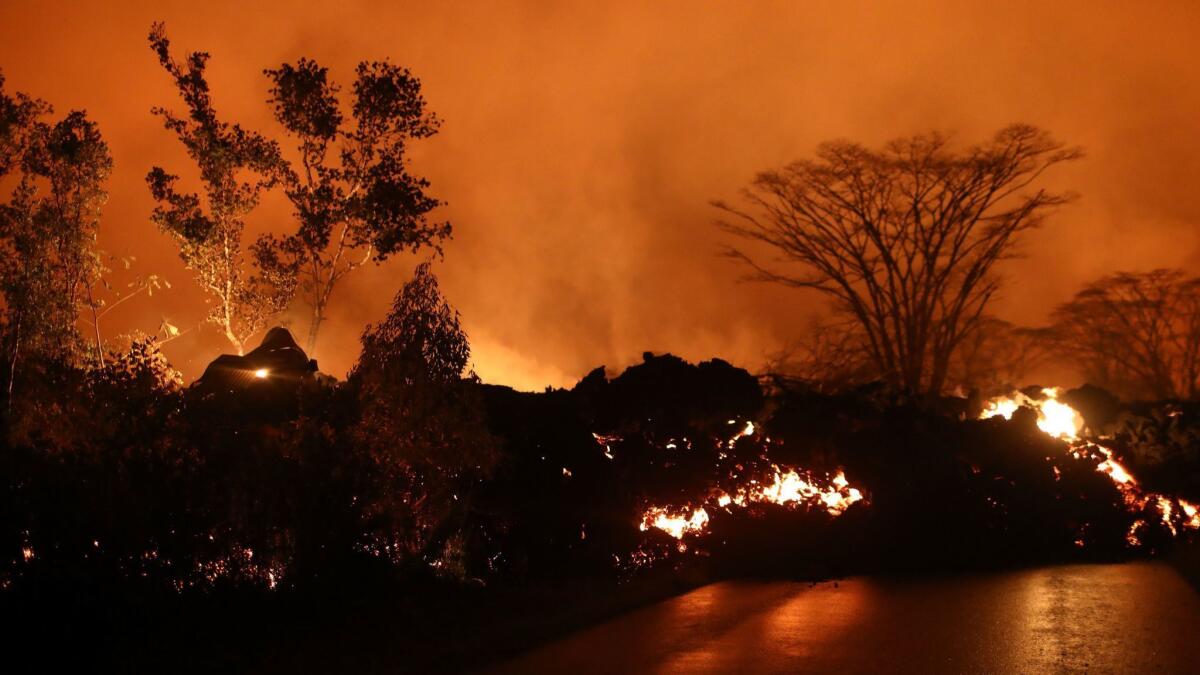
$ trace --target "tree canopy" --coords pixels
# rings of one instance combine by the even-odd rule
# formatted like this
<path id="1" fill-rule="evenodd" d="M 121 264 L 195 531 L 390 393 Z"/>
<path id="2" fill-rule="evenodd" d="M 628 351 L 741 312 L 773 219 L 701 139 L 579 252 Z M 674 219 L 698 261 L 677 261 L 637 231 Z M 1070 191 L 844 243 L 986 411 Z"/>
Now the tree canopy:
<path id="1" fill-rule="evenodd" d="M 1059 306 L 1054 313 L 1054 333 L 1065 356 L 1079 364 L 1092 383 L 1134 398 L 1195 398 L 1200 392 L 1200 278 L 1187 276 L 1182 270 L 1157 269 L 1147 272 L 1121 272 L 1103 277 L 1086 285 L 1070 301 Z"/>
<path id="2" fill-rule="evenodd" d="M 1047 168 L 1082 156 L 1078 148 L 1068 147 L 1035 127 L 1014 124 L 984 143 L 960 149 L 953 147 L 947 137 L 936 133 L 894 140 L 878 150 L 845 141 L 822 144 L 814 157 L 759 174 L 743 193 L 745 207 L 715 202 L 730 218 L 718 222 L 727 231 L 774 254 L 781 265 L 761 262 L 760 252 L 731 246 L 727 254 L 752 268 L 752 278 L 823 292 L 858 325 L 875 372 L 889 383 L 916 392 L 939 393 L 946 379 L 954 351 L 977 325 L 1001 284 L 993 266 L 1010 255 L 1021 234 L 1040 225 L 1050 210 L 1071 200 L 1071 194 L 1054 192 L 1037 185 Z"/>
<path id="3" fill-rule="evenodd" d="M 295 291 L 295 277 L 293 272 L 276 264 L 276 250 L 261 242 L 250 249 L 258 271 L 246 260 L 242 240 L 246 217 L 258 206 L 262 193 L 279 182 L 285 167 L 277 144 L 256 133 L 220 119 L 214 107 L 205 73 L 209 55 L 203 52 L 191 52 L 182 63 L 173 59 L 163 23 L 154 24 L 148 39 L 160 64 L 172 78 L 187 108 L 186 117 L 159 106 L 152 113 L 162 118 L 165 127 L 176 135 L 197 167 L 204 196 L 180 189 L 178 176 L 156 166 L 146 175 L 150 191 L 157 204 L 152 217 L 155 223 L 176 241 L 181 257 L 211 301 L 208 319 L 218 326 L 239 355 L 244 352 L 246 340 L 266 327 L 269 322 L 286 308 Z"/>
<path id="4" fill-rule="evenodd" d="M 271 81 L 270 100 L 276 119 L 297 142 L 299 162 L 287 164 L 282 174 L 285 191 L 294 208 L 297 224 L 296 232 L 270 241 L 278 269 L 299 274 L 302 297 L 311 310 L 307 349 L 312 352 L 333 291 L 345 276 L 372 260 L 379 262 L 398 252 L 431 246 L 440 252 L 440 242 L 451 235 L 450 223 L 429 221 L 428 214 L 442 203 L 428 194 L 429 181 L 408 172 L 408 143 L 431 136 L 439 129 L 440 121 L 427 109 L 419 80 L 407 69 L 387 62 L 363 61 L 357 66 L 347 114 L 343 114 L 339 86 L 329 79 L 328 69 L 307 58 L 264 71 Z"/>
<path id="5" fill-rule="evenodd" d="M 22 364 L 77 364 L 84 353 L 77 324 L 88 290 L 100 274 L 102 266 L 95 245 L 101 210 L 107 198 L 105 183 L 112 169 L 112 157 L 96 123 L 82 111 L 72 111 L 57 121 L 46 119 L 53 112 L 50 105 L 21 93 L 8 94 L 0 75 L 0 178 L 13 177 L 12 193 L 0 204 L 0 291 L 3 295 L 2 327 L 5 351 L 5 378 L 10 407 Z"/>

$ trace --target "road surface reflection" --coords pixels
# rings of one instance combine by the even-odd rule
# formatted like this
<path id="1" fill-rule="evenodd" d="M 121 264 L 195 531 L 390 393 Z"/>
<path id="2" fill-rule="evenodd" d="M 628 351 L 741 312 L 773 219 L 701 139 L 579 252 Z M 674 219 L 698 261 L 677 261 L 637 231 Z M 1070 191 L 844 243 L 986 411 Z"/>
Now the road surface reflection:
<path id="1" fill-rule="evenodd" d="M 1167 566 L 1151 562 L 1115 565 L 1075 565 L 934 580 L 898 581 L 864 578 L 814 585 L 792 582 L 727 582 L 710 585 L 539 648 L 495 669 L 494 673 L 803 673 L 1053 673 L 1057 672 L 1200 673 L 1200 597 Z"/>

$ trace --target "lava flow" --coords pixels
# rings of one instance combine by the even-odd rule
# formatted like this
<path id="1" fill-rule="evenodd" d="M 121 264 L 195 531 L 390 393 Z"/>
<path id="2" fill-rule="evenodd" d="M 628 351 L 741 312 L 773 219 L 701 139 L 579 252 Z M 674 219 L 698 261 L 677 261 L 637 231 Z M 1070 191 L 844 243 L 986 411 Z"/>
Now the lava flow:
<path id="1" fill-rule="evenodd" d="M 1068 452 L 1074 459 L 1088 459 L 1096 461 L 1096 470 L 1109 476 L 1122 495 L 1127 508 L 1134 513 L 1140 512 L 1151 502 L 1157 508 L 1165 525 L 1172 535 L 1177 535 L 1180 529 L 1200 530 L 1200 510 L 1189 502 L 1144 490 L 1129 471 L 1118 461 L 1113 450 L 1096 440 L 1082 438 L 1083 418 L 1075 409 L 1059 400 L 1059 388 L 1043 388 L 1039 399 L 1018 392 L 1013 396 L 995 397 L 986 403 L 980 419 L 1001 416 L 1008 420 L 1019 407 L 1028 407 L 1037 413 L 1037 427 L 1049 435 L 1067 443 Z M 1137 533 L 1145 523 L 1140 519 L 1134 521 L 1125 539 L 1132 546 L 1141 546 L 1141 541 Z"/>
<path id="2" fill-rule="evenodd" d="M 644 511 L 640 525 L 642 532 L 654 527 L 680 540 L 685 534 L 703 532 L 708 526 L 710 515 L 706 508 L 714 506 L 718 508 L 743 507 L 755 503 L 770 503 L 794 507 L 822 508 L 833 516 L 838 516 L 853 504 L 864 499 L 862 490 L 851 486 L 844 473 L 840 471 L 834 476 L 818 477 L 806 471 L 772 465 L 772 475 L 769 482 L 752 479 L 731 491 L 717 490 L 710 494 L 701 506 L 687 505 L 680 507 L 650 506 Z M 748 423 L 724 444 L 729 448 L 741 438 L 755 435 L 756 429 L 752 422 Z"/>

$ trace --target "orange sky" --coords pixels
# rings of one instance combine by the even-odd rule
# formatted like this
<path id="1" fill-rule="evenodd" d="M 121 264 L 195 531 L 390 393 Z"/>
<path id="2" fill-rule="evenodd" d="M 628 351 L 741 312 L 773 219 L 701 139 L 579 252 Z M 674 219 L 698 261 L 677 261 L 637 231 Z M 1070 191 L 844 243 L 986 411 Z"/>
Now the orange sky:
<path id="1" fill-rule="evenodd" d="M 429 177 L 456 234 L 436 270 L 471 334 L 476 368 L 484 379 L 528 388 L 571 384 L 595 365 L 624 366 L 646 350 L 671 351 L 694 360 L 718 355 L 751 368 L 804 326 L 823 301 L 805 293 L 736 282 L 740 270 L 716 255 L 724 237 L 712 225 L 711 198 L 731 198 L 758 171 L 807 154 L 822 140 L 845 137 L 872 143 L 937 127 L 972 142 L 1014 121 L 1034 123 L 1087 150 L 1088 159 L 1057 170 L 1052 183 L 1080 192 L 1082 198 L 1025 241 L 1023 258 L 1004 265 L 1009 282 L 995 312 L 1012 321 L 1036 324 L 1083 281 L 1112 270 L 1200 264 L 1200 3 L 992 3 L 992 9 L 966 8 L 967 3 L 425 2 L 247 3 L 5 2 L 0 5 L 0 63 L 10 87 L 47 99 L 61 112 L 84 107 L 101 125 L 117 162 L 100 242 L 110 252 L 138 256 L 138 270 L 166 275 L 175 289 L 118 309 L 107 332 L 156 328 L 163 315 L 184 327 L 204 316 L 203 301 L 168 241 L 147 219 L 153 206 L 142 178 L 153 163 L 186 175 L 186 160 L 177 142 L 148 112 L 153 105 L 181 105 L 144 40 L 151 21 L 165 20 L 176 49 L 211 51 L 210 77 L 218 110 L 228 119 L 274 135 L 262 69 L 303 55 L 317 59 L 347 86 L 357 60 L 387 58 L 409 67 L 423 80 L 429 105 L 444 120 L 443 133 L 414 147 L 415 170 Z M 356 277 L 337 291 L 316 355 L 323 369 L 341 375 L 354 360 L 362 327 L 381 316 L 415 260 L 404 257 Z M 191 377 L 226 346 L 211 328 L 168 344 L 167 355 Z M 253 219 L 251 232 L 289 229 L 288 209 L 275 197 Z"/>

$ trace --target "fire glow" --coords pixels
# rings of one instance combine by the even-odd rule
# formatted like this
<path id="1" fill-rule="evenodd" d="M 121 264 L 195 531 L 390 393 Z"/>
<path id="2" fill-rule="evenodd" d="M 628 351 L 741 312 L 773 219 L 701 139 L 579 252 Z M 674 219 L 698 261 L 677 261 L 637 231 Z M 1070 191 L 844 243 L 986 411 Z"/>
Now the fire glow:
<path id="1" fill-rule="evenodd" d="M 776 466 L 772 482 L 767 484 L 754 481 L 732 493 L 720 491 L 710 499 L 718 508 L 743 507 L 757 503 L 768 503 L 789 506 L 805 506 L 813 508 L 823 508 L 832 516 L 839 516 L 851 505 L 863 499 L 862 491 L 850 486 L 843 472 L 839 472 L 831 478 L 823 481 L 793 469 L 785 470 Z M 640 527 L 643 532 L 654 527 L 678 539 L 689 533 L 701 533 L 707 528 L 710 518 L 705 506 L 676 508 L 653 506 L 645 510 Z"/>
<path id="2" fill-rule="evenodd" d="M 1073 458 L 1097 460 L 1096 470 L 1107 475 L 1121 494 L 1130 512 L 1139 513 L 1152 502 L 1157 509 L 1164 524 L 1173 536 L 1178 535 L 1180 528 L 1200 531 L 1200 513 L 1195 506 L 1183 500 L 1143 490 L 1129 471 L 1118 462 L 1112 449 L 1096 441 L 1082 438 L 1083 418 L 1074 408 L 1058 400 L 1059 388 L 1044 388 L 1041 398 L 1033 398 L 1019 392 L 1013 396 L 993 398 L 986 403 L 980 419 L 999 416 L 1009 420 L 1019 407 L 1031 408 L 1037 415 L 1037 426 L 1043 432 L 1067 443 L 1068 451 Z M 1146 524 L 1142 519 L 1134 520 L 1125 539 L 1133 547 L 1141 546 L 1138 531 Z M 1055 467 L 1056 476 L 1060 471 Z"/>
<path id="3" fill-rule="evenodd" d="M 1034 399 L 1019 392 L 1012 397 L 996 397 L 987 402 L 979 419 L 984 419 L 999 416 L 1009 420 L 1019 407 L 1029 407 L 1037 413 L 1037 427 L 1052 437 L 1070 441 L 1078 440 L 1083 424 L 1083 419 L 1076 410 L 1058 400 L 1059 388 L 1045 388 L 1041 392 L 1045 398 Z"/>
<path id="4" fill-rule="evenodd" d="M 818 478 L 807 472 L 772 465 L 773 472 L 770 482 L 752 480 L 730 492 L 719 490 L 710 495 L 703 505 L 676 507 L 651 506 L 644 511 L 639 528 L 644 531 L 654 528 L 662 531 L 679 540 L 688 534 L 699 534 L 706 530 L 711 518 L 707 508 L 745 507 L 751 504 L 768 503 L 794 507 L 822 508 L 832 516 L 840 515 L 853 504 L 864 499 L 863 494 L 858 488 L 852 487 L 842 471 L 832 477 Z M 752 422 L 748 423 L 724 444 L 731 448 L 739 439 L 754 435 L 756 429 Z"/>
<path id="5" fill-rule="evenodd" d="M 742 508 L 755 504 L 774 504 L 797 508 L 823 509 L 835 518 L 865 497 L 861 489 L 851 486 L 843 471 L 832 475 L 818 476 L 804 470 L 771 465 L 771 473 L 764 479 L 751 479 L 730 490 L 716 489 L 700 500 L 680 505 L 650 505 L 643 512 L 639 525 L 640 531 L 659 530 L 676 539 L 706 533 L 716 509 Z M 1065 443 L 1069 458 L 1094 462 L 1096 472 L 1107 475 L 1119 492 L 1130 514 L 1141 514 L 1149 507 L 1156 510 L 1166 529 L 1174 536 L 1185 530 L 1200 531 L 1200 508 L 1183 500 L 1144 490 L 1132 474 L 1120 462 L 1114 450 L 1098 439 L 1084 438 L 1084 419 L 1077 410 L 1059 399 L 1059 388 L 1046 388 L 1035 397 L 1020 393 L 987 401 L 980 419 L 998 416 L 1010 419 L 1019 408 L 1026 407 L 1036 413 L 1038 430 Z M 753 422 L 745 422 L 726 440 L 719 441 L 720 446 L 731 451 L 739 440 L 759 433 Z M 1125 538 L 1134 548 L 1142 545 L 1138 532 L 1148 524 L 1144 518 L 1136 518 Z M 616 437 L 595 436 L 607 456 Z M 676 450 L 683 446 L 672 441 L 667 447 Z M 1061 475 L 1060 468 L 1051 464 L 1056 476 Z"/>

